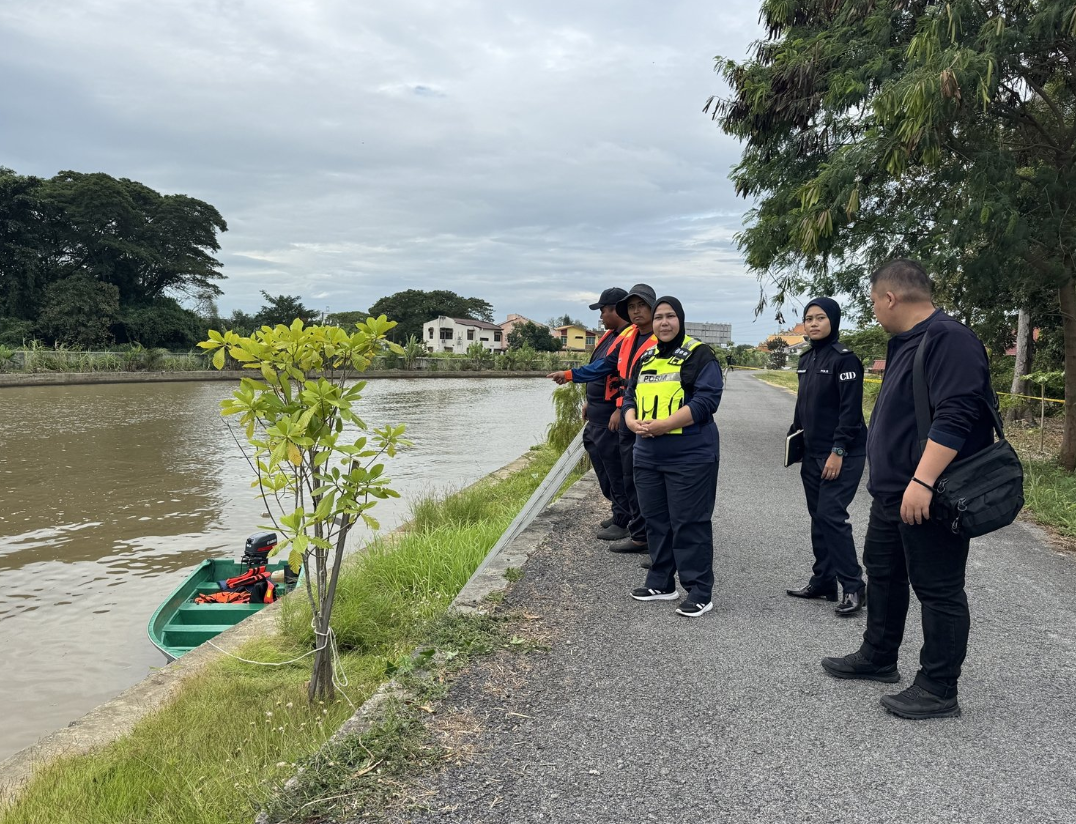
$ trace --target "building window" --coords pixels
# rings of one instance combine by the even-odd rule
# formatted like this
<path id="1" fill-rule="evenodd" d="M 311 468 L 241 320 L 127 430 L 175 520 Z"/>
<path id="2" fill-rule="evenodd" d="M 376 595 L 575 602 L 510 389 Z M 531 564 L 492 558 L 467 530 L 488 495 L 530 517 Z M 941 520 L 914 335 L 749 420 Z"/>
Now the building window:
<path id="1" fill-rule="evenodd" d="M 467 338 L 470 342 L 474 340 L 474 330 L 472 329 L 468 329 L 467 332 Z"/>
<path id="2" fill-rule="evenodd" d="M 428 336 L 431 340 L 434 336 L 434 330 L 431 326 L 428 330 Z"/>
<path id="3" fill-rule="evenodd" d="M 588 346 L 595 346 L 595 337 L 592 335 L 587 335 L 585 345 Z"/>
<path id="4" fill-rule="evenodd" d="M 494 333 L 494 341 L 499 343 L 502 342 L 502 333 L 499 331 L 495 332 Z"/>
<path id="5" fill-rule="evenodd" d="M 440 329 L 440 340 L 444 341 L 448 340 L 449 342 L 453 337 L 451 328 L 444 328 L 444 327 Z"/>

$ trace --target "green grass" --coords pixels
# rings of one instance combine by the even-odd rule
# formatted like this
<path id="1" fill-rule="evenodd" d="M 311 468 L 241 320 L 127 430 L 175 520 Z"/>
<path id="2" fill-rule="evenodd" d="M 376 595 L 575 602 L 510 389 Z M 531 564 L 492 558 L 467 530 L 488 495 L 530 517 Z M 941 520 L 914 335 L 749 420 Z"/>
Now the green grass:
<path id="1" fill-rule="evenodd" d="M 1053 462 L 1024 460 L 1025 478 L 1024 488 L 1026 509 L 1035 515 L 1036 520 L 1053 528 L 1068 538 L 1076 538 L 1076 476 Z"/>
<path id="2" fill-rule="evenodd" d="M 328 706 L 307 704 L 305 687 L 312 659 L 281 667 L 258 667 L 227 659 L 212 664 L 203 675 L 183 686 L 176 701 L 140 722 L 130 735 L 94 754 L 64 759 L 44 768 L 26 788 L 16 804 L 0 812 L 0 824 L 82 824 L 92 822 L 155 824 L 249 824 L 257 811 L 278 796 L 279 783 L 295 773 L 296 765 L 310 759 L 353 710 L 343 698 Z M 415 648 L 426 644 L 474 647 L 475 643 L 461 640 L 461 631 L 445 633 L 445 609 L 559 456 L 550 446 L 535 450 L 530 465 L 501 481 L 486 481 L 440 501 L 425 500 L 414 504 L 411 528 L 378 541 L 366 552 L 353 555 L 342 569 L 333 621 L 348 682 L 342 693 L 359 706 Z M 257 661 L 286 661 L 310 650 L 309 609 L 302 597 L 285 600 L 281 635 L 246 646 L 239 655 Z M 398 726 L 384 741 L 396 741 L 403 751 L 413 725 L 390 716 L 385 724 Z M 354 760 L 365 751 L 356 749 L 347 762 L 352 773 L 362 769 Z M 369 748 L 369 742 L 343 746 Z"/>

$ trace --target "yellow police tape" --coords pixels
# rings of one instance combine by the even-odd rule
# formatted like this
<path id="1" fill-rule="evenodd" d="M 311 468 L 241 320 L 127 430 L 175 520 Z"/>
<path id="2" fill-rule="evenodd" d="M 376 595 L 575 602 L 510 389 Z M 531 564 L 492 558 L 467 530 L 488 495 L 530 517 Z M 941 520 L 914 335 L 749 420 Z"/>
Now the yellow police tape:
<path id="1" fill-rule="evenodd" d="M 1012 397 L 1023 398 L 1036 401 L 1044 401 L 1048 403 L 1055 403 L 1064 404 L 1065 400 L 1018 394 L 1002 392 L 997 392 L 996 394 Z M 769 369 L 745 366 L 736 365 L 728 368 L 735 370 L 768 371 L 775 371 Z M 864 378 L 864 382 L 875 383 L 882 383 L 882 380 L 878 378 Z"/>

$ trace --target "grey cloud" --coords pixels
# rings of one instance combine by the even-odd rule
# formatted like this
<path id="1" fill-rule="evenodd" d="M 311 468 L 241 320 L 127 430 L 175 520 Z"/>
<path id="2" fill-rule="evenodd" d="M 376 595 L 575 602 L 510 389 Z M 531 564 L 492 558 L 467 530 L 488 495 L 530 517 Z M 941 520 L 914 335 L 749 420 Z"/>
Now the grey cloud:
<path id="1" fill-rule="evenodd" d="M 446 288 L 492 301 L 499 316 L 514 311 L 537 318 L 577 310 L 578 294 L 649 279 L 687 301 L 690 317 L 733 321 L 736 340 L 760 339 L 775 326 L 767 318 L 751 324 L 758 286 L 745 271 L 732 239 L 749 204 L 736 199 L 726 178 L 740 151 L 700 110 L 707 96 L 721 89 L 711 65 L 714 54 L 742 55 L 758 33 L 756 3 L 648 2 L 431 4 L 410 0 L 392 4 L 253 2 L 97 2 L 76 9 L 9 0 L 0 11 L 0 65 L 5 75 L 0 104 L 11 116 L 0 136 L 0 162 L 24 173 L 50 175 L 63 168 L 104 171 L 208 200 L 223 212 L 231 230 L 221 237 L 226 279 L 221 309 L 256 309 L 263 289 L 327 303 L 334 310 L 365 307 L 384 294 L 404 288 Z"/>

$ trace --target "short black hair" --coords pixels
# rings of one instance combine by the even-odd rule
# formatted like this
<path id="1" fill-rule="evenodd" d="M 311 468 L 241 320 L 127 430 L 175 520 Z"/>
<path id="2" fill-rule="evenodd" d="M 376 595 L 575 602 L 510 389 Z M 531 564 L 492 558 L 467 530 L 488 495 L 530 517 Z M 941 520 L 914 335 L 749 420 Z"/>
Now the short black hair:
<path id="1" fill-rule="evenodd" d="M 873 289 L 880 281 L 888 284 L 899 297 L 915 301 L 930 301 L 932 297 L 933 285 L 923 266 L 917 261 L 909 259 L 896 259 L 884 265 L 873 273 L 870 278 L 870 285 Z"/>

